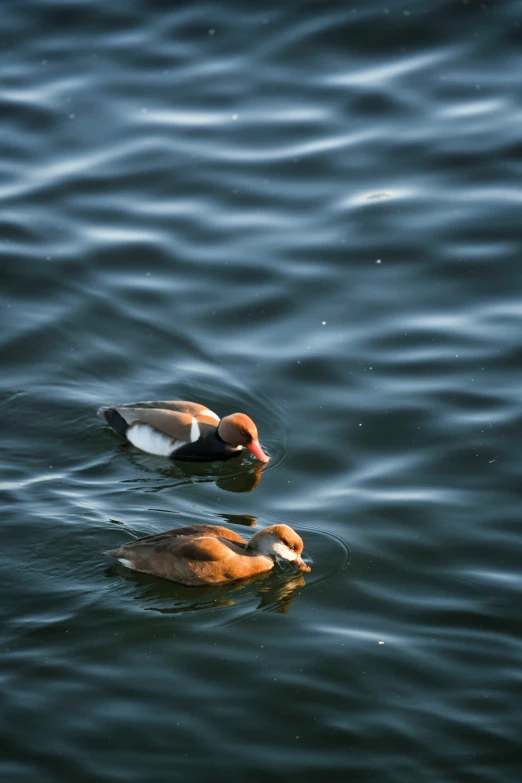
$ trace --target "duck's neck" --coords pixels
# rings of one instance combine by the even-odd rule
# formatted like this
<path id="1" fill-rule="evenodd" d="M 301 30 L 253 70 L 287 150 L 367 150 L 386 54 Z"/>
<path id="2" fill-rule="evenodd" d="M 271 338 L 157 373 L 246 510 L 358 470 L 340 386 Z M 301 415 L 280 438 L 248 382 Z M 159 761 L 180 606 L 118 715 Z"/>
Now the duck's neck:
<path id="1" fill-rule="evenodd" d="M 261 555 L 272 559 L 273 555 L 271 549 L 271 541 L 267 537 L 262 535 L 261 531 L 251 538 L 247 545 L 246 549 L 251 553 L 257 555 Z"/>

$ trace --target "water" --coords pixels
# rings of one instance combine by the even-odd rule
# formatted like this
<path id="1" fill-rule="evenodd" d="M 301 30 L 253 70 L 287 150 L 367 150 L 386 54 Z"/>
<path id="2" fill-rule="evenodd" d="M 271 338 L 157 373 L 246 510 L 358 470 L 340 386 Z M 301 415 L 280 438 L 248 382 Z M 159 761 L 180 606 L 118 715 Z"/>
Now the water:
<path id="1" fill-rule="evenodd" d="M 79 781 L 338 781 L 519 782 L 521 658 L 520 405 L 522 308 L 520 263 L 522 2 L 432 1 L 233 3 L 9 1 L 2 4 L 0 197 L 2 409 L 0 605 L 1 668 L 0 773 L 8 783 Z M 240 532 L 284 521 L 301 533 L 313 571 L 305 576 L 284 570 L 239 586 L 194 590 L 129 572 L 99 554 L 138 536 L 197 522 L 231 524 Z M 261 474 L 250 458 L 221 465 L 179 465 L 132 450 L 113 456 L 120 441 L 95 418 L 99 404 L 155 398 L 200 400 L 222 415 L 241 409 L 253 417 L 274 460 Z"/>

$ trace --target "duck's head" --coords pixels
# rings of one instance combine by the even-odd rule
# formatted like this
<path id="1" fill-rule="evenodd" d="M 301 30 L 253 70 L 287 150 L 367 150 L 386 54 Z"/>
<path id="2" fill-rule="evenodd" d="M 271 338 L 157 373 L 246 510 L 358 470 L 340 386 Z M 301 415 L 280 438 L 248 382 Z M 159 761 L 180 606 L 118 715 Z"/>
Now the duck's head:
<path id="1" fill-rule="evenodd" d="M 223 418 L 218 425 L 218 435 L 223 441 L 232 446 L 244 446 L 259 460 L 264 463 L 268 463 L 270 459 L 263 451 L 259 441 L 257 429 L 253 421 L 247 415 L 240 413 L 235 413 Z"/>
<path id="2" fill-rule="evenodd" d="M 304 546 L 302 539 L 293 529 L 286 525 L 282 524 L 272 526 L 256 533 L 249 541 L 247 548 L 261 554 L 274 558 L 278 557 L 291 562 L 297 568 L 301 571 L 307 572 L 311 571 L 311 567 L 305 563 L 301 556 Z"/>

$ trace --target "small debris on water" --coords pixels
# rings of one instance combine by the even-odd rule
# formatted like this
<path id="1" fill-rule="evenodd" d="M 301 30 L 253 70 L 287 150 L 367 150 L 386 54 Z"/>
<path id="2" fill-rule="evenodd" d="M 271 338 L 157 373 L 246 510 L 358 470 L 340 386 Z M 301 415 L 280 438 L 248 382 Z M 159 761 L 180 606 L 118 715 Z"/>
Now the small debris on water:
<path id="1" fill-rule="evenodd" d="M 377 259 L 375 263 L 377 264 L 381 264 L 382 262 L 382 260 L 381 259 Z"/>

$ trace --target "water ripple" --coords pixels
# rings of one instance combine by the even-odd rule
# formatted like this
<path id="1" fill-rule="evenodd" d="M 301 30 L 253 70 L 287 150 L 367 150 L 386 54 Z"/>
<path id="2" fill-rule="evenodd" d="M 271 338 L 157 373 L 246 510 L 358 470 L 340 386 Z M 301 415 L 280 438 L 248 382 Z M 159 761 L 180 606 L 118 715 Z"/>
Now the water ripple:
<path id="1" fill-rule="evenodd" d="M 410 780 L 519 780 L 517 683 L 520 679 L 520 386 L 520 3 L 388 3 L 189 4 L 28 1 L 4 4 L 0 91 L 3 125 L 0 188 L 0 344 L 4 370 L 0 384 L 4 445 L 2 464 L 2 685 L 7 719 L 0 719 L 2 779 L 21 781 L 71 779 L 208 780 L 209 767 L 218 779 L 298 779 L 316 770 L 333 781 L 367 777 L 401 783 Z M 312 571 L 304 576 L 284 568 L 248 583 L 196 591 L 110 565 L 100 552 L 131 538 L 197 522 L 231 525 L 238 530 L 284 522 L 301 533 Z M 190 466 L 129 450 L 95 418 L 95 409 L 105 401 L 193 397 L 222 414 L 242 409 L 253 417 L 272 460 L 263 470 L 248 454 L 231 463 Z"/>

